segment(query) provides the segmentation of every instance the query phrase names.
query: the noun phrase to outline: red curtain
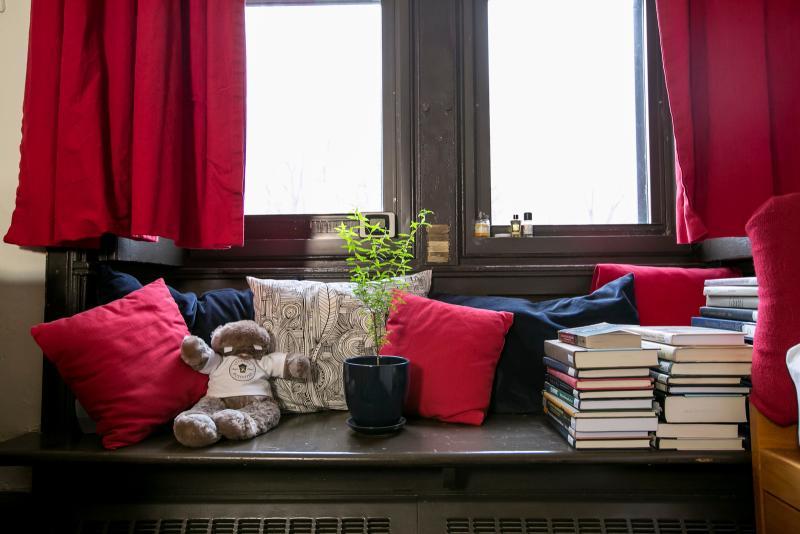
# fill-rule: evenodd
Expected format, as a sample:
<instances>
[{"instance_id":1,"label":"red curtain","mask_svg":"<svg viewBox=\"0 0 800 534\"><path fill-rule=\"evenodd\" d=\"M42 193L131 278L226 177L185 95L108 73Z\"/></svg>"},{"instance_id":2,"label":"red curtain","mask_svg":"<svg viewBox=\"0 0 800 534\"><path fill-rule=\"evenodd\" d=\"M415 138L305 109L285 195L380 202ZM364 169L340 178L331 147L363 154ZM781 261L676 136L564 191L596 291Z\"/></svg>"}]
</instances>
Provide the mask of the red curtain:
<instances>
[{"instance_id":1,"label":"red curtain","mask_svg":"<svg viewBox=\"0 0 800 534\"><path fill-rule=\"evenodd\" d=\"M178 245L195 248L222 248L242 244L245 107L245 51L244 0L32 0L27 75L23 112L20 177L15 209L5 242L26 246L59 246L94 242L105 233L131 237L160 236L174 239Z\"/></svg>"},{"instance_id":2,"label":"red curtain","mask_svg":"<svg viewBox=\"0 0 800 534\"><path fill-rule=\"evenodd\" d=\"M800 128L800 2L792 0L656 0L663 60L676 144L677 212L678 242L685 243L716 237L745 236L745 223L759 206L773 195L800 191L800 152L797 148Z\"/></svg>"}]
</instances>

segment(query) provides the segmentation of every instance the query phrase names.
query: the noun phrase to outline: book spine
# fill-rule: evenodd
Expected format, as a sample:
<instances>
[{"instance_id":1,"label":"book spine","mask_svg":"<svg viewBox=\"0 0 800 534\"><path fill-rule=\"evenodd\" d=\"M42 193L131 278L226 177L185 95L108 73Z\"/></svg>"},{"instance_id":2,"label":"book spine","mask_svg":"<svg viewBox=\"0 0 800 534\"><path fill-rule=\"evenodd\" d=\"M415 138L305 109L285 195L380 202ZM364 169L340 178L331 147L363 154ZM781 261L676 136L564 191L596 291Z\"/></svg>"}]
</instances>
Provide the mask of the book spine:
<instances>
[{"instance_id":1,"label":"book spine","mask_svg":"<svg viewBox=\"0 0 800 534\"><path fill-rule=\"evenodd\" d=\"M710 279L704 281L704 286L757 286L757 277L740 277L738 278Z\"/></svg>"},{"instance_id":2,"label":"book spine","mask_svg":"<svg viewBox=\"0 0 800 534\"><path fill-rule=\"evenodd\" d=\"M672 367L674 362L665 360L659 360L659 370L664 374L669 375L671 372Z\"/></svg>"},{"instance_id":3,"label":"book spine","mask_svg":"<svg viewBox=\"0 0 800 534\"><path fill-rule=\"evenodd\" d=\"M719 329L739 332L743 332L742 326L745 324L741 321L725 319L702 317L693 317L691 320L691 325L694 326Z\"/></svg>"},{"instance_id":4,"label":"book spine","mask_svg":"<svg viewBox=\"0 0 800 534\"><path fill-rule=\"evenodd\" d=\"M758 297L747 297L725 296L706 296L706 306L717 307L753 309L757 309L758 305Z\"/></svg>"},{"instance_id":5,"label":"book spine","mask_svg":"<svg viewBox=\"0 0 800 534\"><path fill-rule=\"evenodd\" d=\"M756 328L756 324L754 323L742 323L741 332L745 333L746 337L751 337L751 338L755 336Z\"/></svg>"},{"instance_id":6,"label":"book spine","mask_svg":"<svg viewBox=\"0 0 800 534\"><path fill-rule=\"evenodd\" d=\"M758 296L758 288L754 286L712 286L704 288L703 294L707 296Z\"/></svg>"},{"instance_id":7,"label":"book spine","mask_svg":"<svg viewBox=\"0 0 800 534\"><path fill-rule=\"evenodd\" d=\"M578 410L579 406L579 402L571 395L551 384L545 382L544 386L546 391L557 397L562 400L568 403Z\"/></svg>"},{"instance_id":8,"label":"book spine","mask_svg":"<svg viewBox=\"0 0 800 534\"><path fill-rule=\"evenodd\" d=\"M581 337L573 333L563 332L558 332L558 338L561 342L573 345L578 345L578 342Z\"/></svg>"},{"instance_id":9,"label":"book spine","mask_svg":"<svg viewBox=\"0 0 800 534\"><path fill-rule=\"evenodd\" d=\"M543 361L545 365L557 370L572 377L577 377L577 370L561 362L548 357L544 357Z\"/></svg>"},{"instance_id":10,"label":"book spine","mask_svg":"<svg viewBox=\"0 0 800 534\"><path fill-rule=\"evenodd\" d=\"M705 306L700 308L700 314L704 317L717 318L750 322L755 322L757 319L757 311L753 310L745 309L718 307L713 307Z\"/></svg>"},{"instance_id":11,"label":"book spine","mask_svg":"<svg viewBox=\"0 0 800 534\"><path fill-rule=\"evenodd\" d=\"M577 399L581 398L580 397L580 392L572 387L573 386L569 384L550 374L546 374L546 381L556 387L570 394Z\"/></svg>"}]
</instances>

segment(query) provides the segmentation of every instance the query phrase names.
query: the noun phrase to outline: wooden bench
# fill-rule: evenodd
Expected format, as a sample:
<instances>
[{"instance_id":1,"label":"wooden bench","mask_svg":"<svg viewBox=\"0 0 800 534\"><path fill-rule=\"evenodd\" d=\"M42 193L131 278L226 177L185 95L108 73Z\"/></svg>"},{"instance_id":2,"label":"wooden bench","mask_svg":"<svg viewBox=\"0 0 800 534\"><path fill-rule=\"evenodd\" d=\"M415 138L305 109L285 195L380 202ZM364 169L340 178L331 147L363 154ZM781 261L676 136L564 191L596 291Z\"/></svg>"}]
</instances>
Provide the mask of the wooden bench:
<instances>
[{"instance_id":1,"label":"wooden bench","mask_svg":"<svg viewBox=\"0 0 800 534\"><path fill-rule=\"evenodd\" d=\"M53 368L44 364L42 434L27 434L0 445L0 464L30 466L33 474L33 494L25 501L0 510L0 517L26 517L28 522L14 532L36 531L32 525L54 532L102 533L300 533L373 534L449 533L670 534L754 533L750 452L575 451L539 416L491 415L481 428L413 420L395 437L367 437L354 434L346 425L344 412L285 417L278 428L263 436L241 443L224 442L198 451L179 446L167 430L137 445L115 451L102 450L96 436L77 433L74 399ZM244 275L336 277L342 274L316 267L314 273L224 266L211 268L177 267L179 258L151 257L152 247L130 242L128 252L118 247L109 259L147 258L163 265L130 265L145 277L163 272L178 289L198 291L244 283ZM76 251L48 251L46 320L51 320L83 310L92 294L92 264L99 257ZM530 291L535 277L539 299L555 291L575 294L587 283L592 270L544 273L537 270L524 286ZM482 272L456 273L443 270L439 290L458 292L489 275Z\"/></svg>"}]
</instances>

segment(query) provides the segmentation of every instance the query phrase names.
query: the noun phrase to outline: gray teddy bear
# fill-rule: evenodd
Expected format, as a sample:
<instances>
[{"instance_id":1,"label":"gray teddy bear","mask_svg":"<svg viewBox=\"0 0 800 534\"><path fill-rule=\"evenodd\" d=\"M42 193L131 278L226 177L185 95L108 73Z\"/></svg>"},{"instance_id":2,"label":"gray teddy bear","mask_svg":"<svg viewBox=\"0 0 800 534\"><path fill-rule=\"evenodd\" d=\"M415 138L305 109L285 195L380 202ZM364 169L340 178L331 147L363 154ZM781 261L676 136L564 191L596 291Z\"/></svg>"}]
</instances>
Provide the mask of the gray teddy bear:
<instances>
[{"instance_id":1,"label":"gray teddy bear","mask_svg":"<svg viewBox=\"0 0 800 534\"><path fill-rule=\"evenodd\" d=\"M213 444L223 437L234 440L245 440L266 432L278 424L281 411L273 397L269 378L274 377L308 380L311 375L311 362L306 355L274 352L274 342L269 332L251 319L224 324L212 332L210 348L201 337L185 336L181 348L181 359L195 370L209 375L207 394L190 409L178 415L175 419L173 427L175 437L181 444L191 447L200 447Z\"/></svg>"}]
</instances>

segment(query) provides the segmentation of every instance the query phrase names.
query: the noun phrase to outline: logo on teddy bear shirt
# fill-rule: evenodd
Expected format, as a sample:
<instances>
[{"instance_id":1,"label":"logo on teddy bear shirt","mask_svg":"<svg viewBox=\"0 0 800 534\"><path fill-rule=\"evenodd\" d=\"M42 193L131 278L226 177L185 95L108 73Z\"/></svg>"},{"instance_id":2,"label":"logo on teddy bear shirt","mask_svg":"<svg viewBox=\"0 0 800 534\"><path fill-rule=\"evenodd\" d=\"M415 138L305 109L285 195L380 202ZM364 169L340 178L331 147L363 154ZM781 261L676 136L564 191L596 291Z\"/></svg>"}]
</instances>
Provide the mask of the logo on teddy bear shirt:
<instances>
[{"instance_id":1,"label":"logo on teddy bear shirt","mask_svg":"<svg viewBox=\"0 0 800 534\"><path fill-rule=\"evenodd\" d=\"M229 373L232 378L237 381L249 381L255 376L256 372L255 364L250 360L246 360L238 358L235 358L231 363L229 367Z\"/></svg>"}]
</instances>

